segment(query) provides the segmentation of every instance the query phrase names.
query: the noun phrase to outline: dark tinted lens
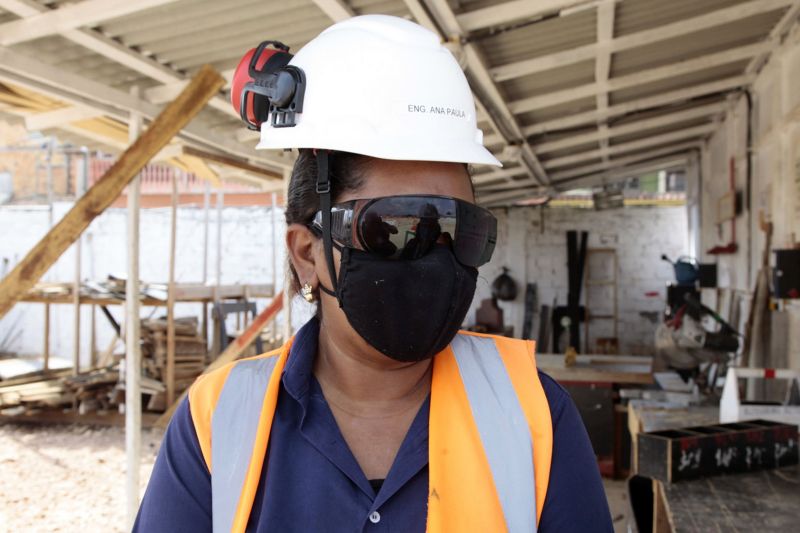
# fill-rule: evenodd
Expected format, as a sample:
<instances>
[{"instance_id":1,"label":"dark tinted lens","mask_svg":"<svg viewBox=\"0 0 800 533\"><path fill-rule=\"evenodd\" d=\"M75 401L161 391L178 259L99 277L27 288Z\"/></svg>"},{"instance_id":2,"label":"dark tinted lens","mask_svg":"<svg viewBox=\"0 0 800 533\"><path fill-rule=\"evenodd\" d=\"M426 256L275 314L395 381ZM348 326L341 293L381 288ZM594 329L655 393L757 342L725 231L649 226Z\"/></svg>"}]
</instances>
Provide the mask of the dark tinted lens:
<instances>
[{"instance_id":1,"label":"dark tinted lens","mask_svg":"<svg viewBox=\"0 0 800 533\"><path fill-rule=\"evenodd\" d=\"M488 211L475 205L464 202L458 202L458 224L454 242L454 252L458 260L464 265L477 267L487 263L490 259L496 243L497 225L495 217Z\"/></svg>"},{"instance_id":2,"label":"dark tinted lens","mask_svg":"<svg viewBox=\"0 0 800 533\"><path fill-rule=\"evenodd\" d=\"M361 244L369 251L383 256L398 259L415 259L424 256L444 233L448 233L451 238L455 235L457 208L455 201L451 199L430 197L389 197L375 200L366 206L360 217L360 232Z\"/></svg>"}]
</instances>

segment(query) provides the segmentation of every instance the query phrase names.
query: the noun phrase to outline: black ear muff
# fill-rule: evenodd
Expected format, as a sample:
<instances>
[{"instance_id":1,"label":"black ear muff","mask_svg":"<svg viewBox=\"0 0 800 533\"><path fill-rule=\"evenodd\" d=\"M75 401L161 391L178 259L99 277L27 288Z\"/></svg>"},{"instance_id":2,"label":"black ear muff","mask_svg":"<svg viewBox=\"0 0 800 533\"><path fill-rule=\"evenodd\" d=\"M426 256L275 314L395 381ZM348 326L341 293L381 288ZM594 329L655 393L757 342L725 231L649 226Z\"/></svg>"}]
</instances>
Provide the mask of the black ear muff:
<instances>
[{"instance_id":1,"label":"black ear muff","mask_svg":"<svg viewBox=\"0 0 800 533\"><path fill-rule=\"evenodd\" d=\"M292 57L287 46L277 41L263 41L258 47L247 52L241 60L234 73L232 82L231 99L233 107L250 129L259 130L262 123L270 120L272 127L290 127L296 125L296 114L301 113L305 87L305 75L302 70L289 64Z\"/></svg>"}]
</instances>

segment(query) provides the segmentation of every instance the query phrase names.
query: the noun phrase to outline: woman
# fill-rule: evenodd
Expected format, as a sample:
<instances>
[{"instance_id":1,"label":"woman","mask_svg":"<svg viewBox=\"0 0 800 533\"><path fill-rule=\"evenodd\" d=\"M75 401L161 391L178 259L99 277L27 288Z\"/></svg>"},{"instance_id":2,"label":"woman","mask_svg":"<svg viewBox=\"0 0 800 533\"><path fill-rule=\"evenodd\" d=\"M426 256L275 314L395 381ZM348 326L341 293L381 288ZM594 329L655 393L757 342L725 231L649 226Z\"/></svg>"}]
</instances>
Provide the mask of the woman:
<instances>
[{"instance_id":1,"label":"woman","mask_svg":"<svg viewBox=\"0 0 800 533\"><path fill-rule=\"evenodd\" d=\"M401 532L612 531L611 523L594 456L579 416L567 393L550 378L536 371L532 343L458 332L474 294L478 267L490 259L496 236L496 220L476 204L466 164L500 164L481 144L471 93L457 62L432 33L408 21L382 15L353 18L329 28L292 58L278 42L275 51L261 47L245 58L254 82L234 84L234 98L246 123L262 128L261 148L300 148L286 200L287 244L294 286L319 312L278 352L237 362L200 378L174 416L166 434L134 529L140 531L397 531Z\"/></svg>"}]
</instances>

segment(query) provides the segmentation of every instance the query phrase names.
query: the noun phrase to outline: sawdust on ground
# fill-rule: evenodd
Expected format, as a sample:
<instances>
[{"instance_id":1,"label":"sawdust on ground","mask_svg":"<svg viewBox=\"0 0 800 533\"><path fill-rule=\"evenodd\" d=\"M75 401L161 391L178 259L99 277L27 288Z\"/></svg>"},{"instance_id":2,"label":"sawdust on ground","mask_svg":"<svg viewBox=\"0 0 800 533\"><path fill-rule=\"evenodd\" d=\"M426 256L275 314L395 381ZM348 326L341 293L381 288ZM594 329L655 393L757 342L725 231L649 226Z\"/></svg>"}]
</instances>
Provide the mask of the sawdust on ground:
<instances>
[{"instance_id":1,"label":"sawdust on ground","mask_svg":"<svg viewBox=\"0 0 800 533\"><path fill-rule=\"evenodd\" d=\"M82 425L27 425L7 423L0 425L0 532L76 532L85 533L125 531L125 481L126 477L124 427L93 427ZM162 434L160 430L144 430L142 437L142 464L140 476L142 494L149 478Z\"/></svg>"}]
</instances>

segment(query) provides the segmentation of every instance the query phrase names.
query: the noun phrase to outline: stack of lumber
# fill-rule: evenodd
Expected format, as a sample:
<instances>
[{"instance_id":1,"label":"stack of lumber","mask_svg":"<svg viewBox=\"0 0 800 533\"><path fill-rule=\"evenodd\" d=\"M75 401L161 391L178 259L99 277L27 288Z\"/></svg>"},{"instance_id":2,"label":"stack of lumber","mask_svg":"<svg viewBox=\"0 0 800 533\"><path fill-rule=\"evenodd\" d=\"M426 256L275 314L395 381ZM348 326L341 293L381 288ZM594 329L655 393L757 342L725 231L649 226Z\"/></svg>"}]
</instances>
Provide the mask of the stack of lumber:
<instances>
[{"instance_id":1,"label":"stack of lumber","mask_svg":"<svg viewBox=\"0 0 800 533\"><path fill-rule=\"evenodd\" d=\"M32 372L20 378L0 381L0 409L71 405L76 406L81 414L97 411L119 410L125 399L125 375L123 354L117 354L108 360L108 364L73 375L69 369ZM163 411L166 407L165 402L167 355L167 319L144 319L141 324L142 375L140 385L142 393L150 396L146 409L153 411ZM205 340L198 333L198 320L195 316L175 319L175 390L179 393L186 389L205 368L207 360L207 349Z\"/></svg>"},{"instance_id":2,"label":"stack of lumber","mask_svg":"<svg viewBox=\"0 0 800 533\"><path fill-rule=\"evenodd\" d=\"M124 300L126 296L126 278L109 274L105 280L97 281L85 281L80 284L80 296L98 299L107 299L113 302ZM74 282L40 282L26 292L26 297L44 300L57 300L72 296L74 289ZM163 301L167 301L167 285L162 283L154 283L140 282L140 297Z\"/></svg>"},{"instance_id":3,"label":"stack of lumber","mask_svg":"<svg viewBox=\"0 0 800 533\"><path fill-rule=\"evenodd\" d=\"M0 381L0 408L4 409L25 404L31 404L51 406L56 406L72 402L73 398L65 388L61 378L69 371L52 371L50 375L45 376L40 372L36 374L9 380Z\"/></svg>"},{"instance_id":4,"label":"stack of lumber","mask_svg":"<svg viewBox=\"0 0 800 533\"><path fill-rule=\"evenodd\" d=\"M198 332L198 319L195 317L175 318L175 391L180 392L187 388L205 368L208 356L206 342ZM167 351L167 319L150 319L142 321L141 327L142 345L142 358L145 375L154 378L162 383L166 383Z\"/></svg>"},{"instance_id":5,"label":"stack of lumber","mask_svg":"<svg viewBox=\"0 0 800 533\"><path fill-rule=\"evenodd\" d=\"M104 410L110 410L113 406L113 396L110 392L116 385L119 378L118 365L109 365L108 367L95 369L76 375L62 378L64 389L69 391L77 404L81 414L91 411Z\"/></svg>"}]
</instances>

